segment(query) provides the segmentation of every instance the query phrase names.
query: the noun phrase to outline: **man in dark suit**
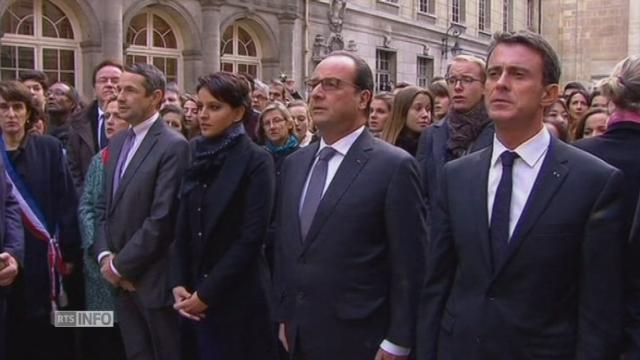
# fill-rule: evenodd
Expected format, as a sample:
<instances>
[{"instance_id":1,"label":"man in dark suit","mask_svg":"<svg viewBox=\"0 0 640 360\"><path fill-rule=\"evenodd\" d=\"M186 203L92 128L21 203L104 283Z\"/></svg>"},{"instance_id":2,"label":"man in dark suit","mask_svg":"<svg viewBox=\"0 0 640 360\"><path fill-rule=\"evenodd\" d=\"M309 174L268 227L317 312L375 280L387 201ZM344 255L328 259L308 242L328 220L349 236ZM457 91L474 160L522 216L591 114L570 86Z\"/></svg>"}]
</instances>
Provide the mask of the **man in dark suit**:
<instances>
[{"instance_id":1,"label":"man in dark suit","mask_svg":"<svg viewBox=\"0 0 640 360\"><path fill-rule=\"evenodd\" d=\"M161 359L174 360L179 358L178 325L177 313L171 308L172 300L168 282L168 249L173 238L177 201L177 190L189 156L188 144L180 134L166 127L157 112L164 96L165 76L151 64L137 64L125 69L118 84L118 98L119 116L131 124L129 130L114 136L110 145L110 156L105 168L106 187L103 198L98 200L98 233L94 249L104 278L118 288L116 309L128 359Z\"/></svg>"},{"instance_id":2,"label":"man in dark suit","mask_svg":"<svg viewBox=\"0 0 640 360\"><path fill-rule=\"evenodd\" d=\"M426 129L421 135L416 156L422 173L423 191L428 209L431 209L439 191L440 177L445 164L466 154L475 152L490 145L493 137L494 128L487 114L483 99L484 85L486 77L484 72L485 62L477 57L466 55L459 55L454 58L447 71L446 81L451 98L451 104L447 115L441 120Z\"/></svg>"},{"instance_id":3,"label":"man in dark suit","mask_svg":"<svg viewBox=\"0 0 640 360\"><path fill-rule=\"evenodd\" d=\"M12 192L12 184L7 180L3 161L0 156L0 174L3 178L0 182L0 360L5 359L5 314L6 304L5 300L6 288L12 284L18 275L19 265L23 262L24 252L24 232L21 217L21 211L18 203Z\"/></svg>"},{"instance_id":4,"label":"man in dark suit","mask_svg":"<svg viewBox=\"0 0 640 360\"><path fill-rule=\"evenodd\" d=\"M430 241L419 331L418 350L419 360L436 359L498 360L503 359L616 359L621 339L621 251L624 240L621 219L621 173L597 158L552 138L543 125L543 109L553 103L559 92L560 65L554 50L540 35L529 32L497 34L489 50L485 101L496 130L493 146L447 164L442 175L442 193L433 214L434 238Z\"/></svg>"},{"instance_id":5,"label":"man in dark suit","mask_svg":"<svg viewBox=\"0 0 640 360\"><path fill-rule=\"evenodd\" d=\"M406 359L414 344L416 315L423 249L426 232L417 164L407 153L372 137L365 129L373 85L372 73L365 61L350 52L334 52L319 64L308 82L311 113L322 139L290 155L284 162L280 179L288 191L281 191L275 228L275 309L277 319L282 325L281 338L296 359Z\"/></svg>"},{"instance_id":6,"label":"man in dark suit","mask_svg":"<svg viewBox=\"0 0 640 360\"><path fill-rule=\"evenodd\" d=\"M119 81L123 68L121 62L114 60L105 60L96 66L93 73L93 81L96 98L92 103L83 110L73 115L70 121L71 129L66 147L69 161L69 168L78 194L82 194L84 179L92 158L98 151L106 146L108 142L105 131L106 121L104 114L104 109L109 99L116 94L116 87Z\"/></svg>"}]
</instances>

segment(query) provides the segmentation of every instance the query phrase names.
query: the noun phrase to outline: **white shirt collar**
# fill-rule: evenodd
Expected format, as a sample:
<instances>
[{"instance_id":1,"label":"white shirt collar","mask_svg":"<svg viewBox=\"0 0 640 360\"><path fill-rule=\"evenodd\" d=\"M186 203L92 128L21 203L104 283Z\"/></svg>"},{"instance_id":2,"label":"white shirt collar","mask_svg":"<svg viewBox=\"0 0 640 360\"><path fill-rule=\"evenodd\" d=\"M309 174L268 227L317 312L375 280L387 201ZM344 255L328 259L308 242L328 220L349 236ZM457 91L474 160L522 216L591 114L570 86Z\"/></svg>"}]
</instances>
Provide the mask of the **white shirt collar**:
<instances>
[{"instance_id":1,"label":"white shirt collar","mask_svg":"<svg viewBox=\"0 0 640 360\"><path fill-rule=\"evenodd\" d=\"M331 147L343 156L345 156L351 147L364 130L365 126L363 125L349 134L340 139L331 145L327 145L325 141L321 137L318 153L325 147L329 146Z\"/></svg>"},{"instance_id":2,"label":"white shirt collar","mask_svg":"<svg viewBox=\"0 0 640 360\"><path fill-rule=\"evenodd\" d=\"M519 146L513 151L517 153L520 159L531 168L535 166L537 162L541 160L546 152L550 143L551 138L549 132L544 125L539 132L528 140ZM493 146L493 151L491 161L491 166L495 166L499 160L501 154L505 151L511 151L503 145L498 139L496 135L494 135Z\"/></svg>"},{"instance_id":3,"label":"white shirt collar","mask_svg":"<svg viewBox=\"0 0 640 360\"><path fill-rule=\"evenodd\" d=\"M141 135L139 134L146 133L155 122L159 116L159 112L155 112L152 116L147 119L139 124L133 127L133 130L136 136L137 137Z\"/></svg>"}]
</instances>

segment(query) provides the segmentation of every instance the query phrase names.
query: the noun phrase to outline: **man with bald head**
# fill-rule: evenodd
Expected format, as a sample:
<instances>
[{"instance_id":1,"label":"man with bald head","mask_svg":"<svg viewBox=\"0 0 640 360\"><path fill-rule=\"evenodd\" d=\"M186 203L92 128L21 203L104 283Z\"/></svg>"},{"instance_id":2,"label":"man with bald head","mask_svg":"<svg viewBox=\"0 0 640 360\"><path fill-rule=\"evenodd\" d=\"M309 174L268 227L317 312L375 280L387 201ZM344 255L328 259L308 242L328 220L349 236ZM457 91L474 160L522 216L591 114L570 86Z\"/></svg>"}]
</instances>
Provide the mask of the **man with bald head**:
<instances>
[{"instance_id":1,"label":"man with bald head","mask_svg":"<svg viewBox=\"0 0 640 360\"><path fill-rule=\"evenodd\" d=\"M290 155L284 162L280 178L288 191L281 191L275 223L275 309L277 320L282 324L280 337L295 359L406 359L414 345L417 295L416 290L421 278L422 256L426 230L417 163L408 153L372 137L365 128L373 87L373 77L369 66L358 56L348 52L334 52L320 63L307 83L310 96L310 111L321 136L320 140Z\"/></svg>"}]
</instances>

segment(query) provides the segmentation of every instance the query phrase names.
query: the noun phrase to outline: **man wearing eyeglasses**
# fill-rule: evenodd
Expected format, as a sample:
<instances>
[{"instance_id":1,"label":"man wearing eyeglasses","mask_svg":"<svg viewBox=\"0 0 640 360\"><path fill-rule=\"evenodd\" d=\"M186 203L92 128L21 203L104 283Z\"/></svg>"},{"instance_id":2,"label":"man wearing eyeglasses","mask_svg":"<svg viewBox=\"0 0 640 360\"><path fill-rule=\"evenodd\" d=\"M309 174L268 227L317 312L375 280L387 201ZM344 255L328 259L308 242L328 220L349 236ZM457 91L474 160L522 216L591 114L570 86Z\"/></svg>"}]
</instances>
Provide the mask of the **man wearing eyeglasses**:
<instances>
[{"instance_id":1,"label":"man wearing eyeglasses","mask_svg":"<svg viewBox=\"0 0 640 360\"><path fill-rule=\"evenodd\" d=\"M405 152L373 137L365 128L373 87L372 71L364 60L349 52L334 52L320 63L307 83L310 96L310 111L321 139L288 156L283 165L280 180L287 187L278 200L275 228L275 261L274 280L276 320L281 323L280 339L296 360L352 359L405 360L414 346L416 314L426 229L417 162Z\"/></svg>"},{"instance_id":2,"label":"man wearing eyeglasses","mask_svg":"<svg viewBox=\"0 0 640 360\"><path fill-rule=\"evenodd\" d=\"M483 100L485 77L485 62L479 58L467 55L458 55L452 60L445 78L452 102L447 115L441 120L425 130L421 135L416 156L422 172L423 186L423 191L429 215L431 206L437 195L440 176L445 163L491 145L494 129L488 116Z\"/></svg>"},{"instance_id":3,"label":"man wearing eyeglasses","mask_svg":"<svg viewBox=\"0 0 640 360\"><path fill-rule=\"evenodd\" d=\"M113 60L105 60L96 66L93 73L93 82L96 99L82 111L74 114L70 122L71 130L67 147L68 151L69 166L78 194L82 193L85 176L93 156L108 143L105 130L106 120L104 113L104 108L112 96L116 95L116 89L123 67L119 61Z\"/></svg>"}]
</instances>

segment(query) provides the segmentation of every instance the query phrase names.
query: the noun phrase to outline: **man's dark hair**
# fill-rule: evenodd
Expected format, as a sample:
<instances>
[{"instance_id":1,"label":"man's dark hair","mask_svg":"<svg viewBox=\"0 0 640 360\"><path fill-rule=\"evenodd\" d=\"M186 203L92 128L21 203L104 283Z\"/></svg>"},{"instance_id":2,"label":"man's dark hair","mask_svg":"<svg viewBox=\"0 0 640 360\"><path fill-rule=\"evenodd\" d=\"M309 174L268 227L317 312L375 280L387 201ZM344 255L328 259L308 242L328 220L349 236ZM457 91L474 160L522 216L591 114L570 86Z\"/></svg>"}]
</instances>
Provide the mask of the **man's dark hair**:
<instances>
[{"instance_id":1,"label":"man's dark hair","mask_svg":"<svg viewBox=\"0 0 640 360\"><path fill-rule=\"evenodd\" d=\"M35 70L27 70L19 72L18 80L23 83L28 80L31 80L39 83L45 92L49 86L49 82L48 77L43 71Z\"/></svg>"},{"instance_id":2,"label":"man's dark hair","mask_svg":"<svg viewBox=\"0 0 640 360\"><path fill-rule=\"evenodd\" d=\"M64 81L59 81L54 83L50 86L53 86L57 84L62 84L68 87L69 91L65 94L74 104L72 108L72 112L74 112L82 109L85 105L83 101L82 100L81 96L75 87Z\"/></svg>"},{"instance_id":3,"label":"man's dark hair","mask_svg":"<svg viewBox=\"0 0 640 360\"><path fill-rule=\"evenodd\" d=\"M112 59L106 59L99 63L94 69L92 75L92 84L95 86L97 78L97 73L103 68L109 66L115 67L123 71L123 67L122 63L118 60Z\"/></svg>"},{"instance_id":4,"label":"man's dark hair","mask_svg":"<svg viewBox=\"0 0 640 360\"><path fill-rule=\"evenodd\" d=\"M494 34L493 39L488 51L487 60L487 65L492 54L496 47L501 44L518 44L523 45L537 52L541 55L543 62L543 85L558 84L561 74L561 66L557 54L550 44L539 34L526 30L522 30L517 32L498 32Z\"/></svg>"},{"instance_id":5,"label":"man's dark hair","mask_svg":"<svg viewBox=\"0 0 640 360\"><path fill-rule=\"evenodd\" d=\"M164 97L166 85L166 80L165 76L158 68L151 64L141 63L126 66L124 71L142 76L144 79L143 85L145 89L145 94L148 96L152 94L155 90L161 90Z\"/></svg>"}]
</instances>

